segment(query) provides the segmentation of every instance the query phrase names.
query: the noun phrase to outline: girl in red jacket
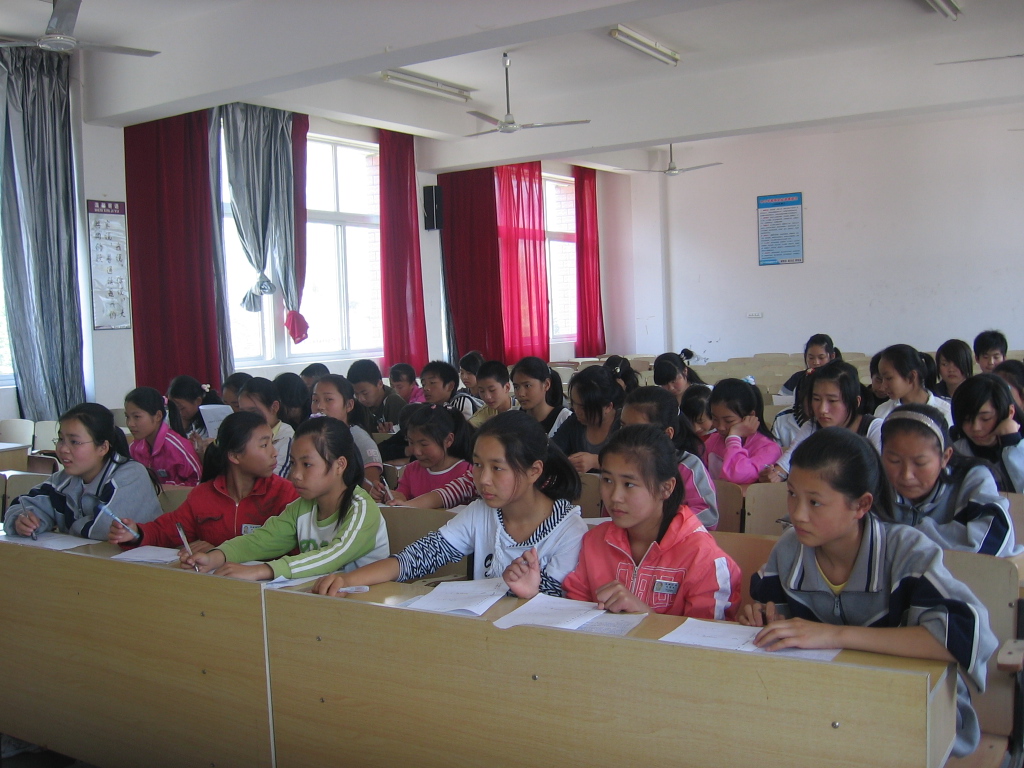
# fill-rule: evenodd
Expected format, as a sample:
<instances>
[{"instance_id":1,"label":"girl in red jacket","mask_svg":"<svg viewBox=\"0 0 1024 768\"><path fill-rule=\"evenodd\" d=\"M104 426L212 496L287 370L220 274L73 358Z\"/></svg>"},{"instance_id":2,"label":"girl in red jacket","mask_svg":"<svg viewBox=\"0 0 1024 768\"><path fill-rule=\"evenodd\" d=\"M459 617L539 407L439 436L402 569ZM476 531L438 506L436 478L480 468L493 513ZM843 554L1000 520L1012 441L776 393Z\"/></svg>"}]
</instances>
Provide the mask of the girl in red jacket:
<instances>
[{"instance_id":1,"label":"girl in red jacket","mask_svg":"<svg viewBox=\"0 0 1024 768\"><path fill-rule=\"evenodd\" d=\"M684 490L678 471L675 447L664 431L653 425L638 425L621 428L600 454L602 501L612 520L592 528L584 537L577 567L562 583L568 598L597 602L599 607L614 612L652 612L705 619L734 620L739 606L741 572L735 562L723 552L691 510L682 503Z\"/></svg>"},{"instance_id":2,"label":"girl in red jacket","mask_svg":"<svg viewBox=\"0 0 1024 768\"><path fill-rule=\"evenodd\" d=\"M177 548L181 544L175 523L181 523L193 552L205 552L230 539L257 529L270 517L278 514L299 495L288 480L275 474L277 464L272 432L262 415L241 411L224 418L216 439L208 448L204 458L202 482L188 496L181 506L149 523L136 524L129 518L122 518L130 530L112 523L108 541L125 546L146 545Z\"/></svg>"}]
</instances>

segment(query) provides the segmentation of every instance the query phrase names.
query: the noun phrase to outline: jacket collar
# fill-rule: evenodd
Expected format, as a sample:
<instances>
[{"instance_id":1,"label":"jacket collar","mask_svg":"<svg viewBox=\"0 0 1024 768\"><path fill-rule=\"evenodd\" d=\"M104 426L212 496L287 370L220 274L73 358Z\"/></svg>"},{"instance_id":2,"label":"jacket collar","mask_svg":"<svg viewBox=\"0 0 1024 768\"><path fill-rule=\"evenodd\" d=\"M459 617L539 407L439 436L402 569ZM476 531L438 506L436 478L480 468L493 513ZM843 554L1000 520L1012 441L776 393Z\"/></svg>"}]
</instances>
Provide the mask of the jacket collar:
<instances>
[{"instance_id":1,"label":"jacket collar","mask_svg":"<svg viewBox=\"0 0 1024 768\"><path fill-rule=\"evenodd\" d=\"M883 569L884 524L874 515L869 513L863 531L859 549L847 586L851 591L866 592L880 592L884 584ZM815 559L815 548L802 545L797 542L800 552L793 569L787 580L787 587L793 591L820 591L832 593L820 572Z\"/></svg>"}]
</instances>

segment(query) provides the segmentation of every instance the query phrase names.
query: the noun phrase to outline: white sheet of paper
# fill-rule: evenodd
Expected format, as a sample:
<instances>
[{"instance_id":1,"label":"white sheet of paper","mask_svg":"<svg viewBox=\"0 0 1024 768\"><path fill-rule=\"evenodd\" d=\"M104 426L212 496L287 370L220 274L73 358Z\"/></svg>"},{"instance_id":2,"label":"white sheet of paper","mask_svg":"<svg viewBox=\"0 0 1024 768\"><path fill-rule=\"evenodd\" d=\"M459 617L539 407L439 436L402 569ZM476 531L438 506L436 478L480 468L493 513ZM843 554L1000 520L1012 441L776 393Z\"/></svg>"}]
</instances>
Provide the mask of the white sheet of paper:
<instances>
[{"instance_id":1,"label":"white sheet of paper","mask_svg":"<svg viewBox=\"0 0 1024 768\"><path fill-rule=\"evenodd\" d=\"M464 611L479 616L505 595L508 588L502 578L475 580L442 582L429 593L416 602L415 609L439 612Z\"/></svg>"},{"instance_id":2,"label":"white sheet of paper","mask_svg":"<svg viewBox=\"0 0 1024 768\"><path fill-rule=\"evenodd\" d=\"M179 562L178 549L153 546L141 546L136 548L127 550L115 555L111 558L131 562L156 563L166 563Z\"/></svg>"},{"instance_id":3,"label":"white sheet of paper","mask_svg":"<svg viewBox=\"0 0 1024 768\"><path fill-rule=\"evenodd\" d=\"M58 551L66 550L90 544L98 543L97 541L67 534L47 532L37 534L37 541L29 537L23 537L15 535L0 534L0 541L9 543Z\"/></svg>"},{"instance_id":4,"label":"white sheet of paper","mask_svg":"<svg viewBox=\"0 0 1024 768\"><path fill-rule=\"evenodd\" d=\"M612 613L607 612L591 620L579 627L579 631L597 634L620 636L625 636L645 619L648 614Z\"/></svg>"},{"instance_id":5,"label":"white sheet of paper","mask_svg":"<svg viewBox=\"0 0 1024 768\"><path fill-rule=\"evenodd\" d=\"M220 425L226 417L234 412L230 406L217 404L212 404L208 405L200 405L199 409L206 427L208 436L215 439L217 437Z\"/></svg>"},{"instance_id":6,"label":"white sheet of paper","mask_svg":"<svg viewBox=\"0 0 1024 768\"><path fill-rule=\"evenodd\" d=\"M605 612L596 608L596 603L559 598L544 594L539 594L521 606L493 623L499 630L520 625L532 625L571 629L576 629Z\"/></svg>"},{"instance_id":7,"label":"white sheet of paper","mask_svg":"<svg viewBox=\"0 0 1024 768\"><path fill-rule=\"evenodd\" d=\"M659 640L680 644L735 651L761 653L771 653L787 657L821 661L832 661L841 649L787 649L771 652L755 646L753 640L761 628L691 618L675 629L664 636Z\"/></svg>"}]
</instances>

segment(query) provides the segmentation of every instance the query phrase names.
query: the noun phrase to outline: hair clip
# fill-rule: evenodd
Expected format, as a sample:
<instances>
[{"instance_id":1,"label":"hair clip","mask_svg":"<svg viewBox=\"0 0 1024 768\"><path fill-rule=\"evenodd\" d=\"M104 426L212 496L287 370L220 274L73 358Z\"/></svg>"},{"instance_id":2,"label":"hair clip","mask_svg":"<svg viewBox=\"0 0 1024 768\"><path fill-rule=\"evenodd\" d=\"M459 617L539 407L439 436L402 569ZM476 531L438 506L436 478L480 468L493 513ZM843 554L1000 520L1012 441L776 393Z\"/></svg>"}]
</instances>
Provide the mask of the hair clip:
<instances>
[{"instance_id":1,"label":"hair clip","mask_svg":"<svg viewBox=\"0 0 1024 768\"><path fill-rule=\"evenodd\" d=\"M202 384L201 387L202 391L209 393L211 389L211 385L209 384Z\"/></svg>"}]
</instances>

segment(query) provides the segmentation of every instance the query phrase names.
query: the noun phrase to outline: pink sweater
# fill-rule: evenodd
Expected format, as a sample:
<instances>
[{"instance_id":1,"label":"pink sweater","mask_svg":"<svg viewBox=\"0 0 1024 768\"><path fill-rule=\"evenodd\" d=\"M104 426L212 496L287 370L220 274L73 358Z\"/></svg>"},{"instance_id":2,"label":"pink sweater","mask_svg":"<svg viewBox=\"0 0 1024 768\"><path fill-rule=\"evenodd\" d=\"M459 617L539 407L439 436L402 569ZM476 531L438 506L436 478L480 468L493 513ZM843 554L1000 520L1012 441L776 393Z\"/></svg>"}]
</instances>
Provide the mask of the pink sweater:
<instances>
[{"instance_id":1,"label":"pink sweater","mask_svg":"<svg viewBox=\"0 0 1024 768\"><path fill-rule=\"evenodd\" d=\"M130 457L154 471L162 484L188 486L196 486L199 482L202 472L201 463L190 441L173 432L166 423L162 423L154 440L152 450L146 440L133 441L129 447Z\"/></svg>"},{"instance_id":2,"label":"pink sweater","mask_svg":"<svg viewBox=\"0 0 1024 768\"><path fill-rule=\"evenodd\" d=\"M713 480L721 479L738 484L749 484L757 482L761 470L778 461L782 454L782 448L771 439L758 432L744 440L738 436L724 437L716 432L709 437L705 444L706 449L705 458L710 473Z\"/></svg>"},{"instance_id":3,"label":"pink sweater","mask_svg":"<svg viewBox=\"0 0 1024 768\"><path fill-rule=\"evenodd\" d=\"M397 491L410 500L434 491L440 495L445 509L449 509L469 502L477 495L469 463L465 461L459 461L447 470L435 473L424 468L417 460L407 466L400 479Z\"/></svg>"}]
</instances>

